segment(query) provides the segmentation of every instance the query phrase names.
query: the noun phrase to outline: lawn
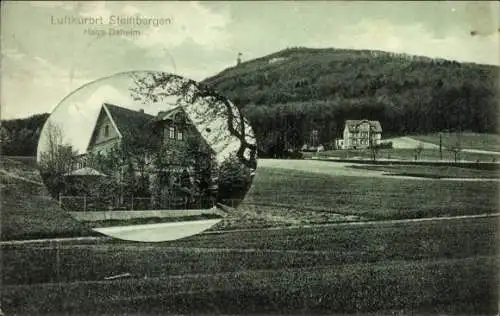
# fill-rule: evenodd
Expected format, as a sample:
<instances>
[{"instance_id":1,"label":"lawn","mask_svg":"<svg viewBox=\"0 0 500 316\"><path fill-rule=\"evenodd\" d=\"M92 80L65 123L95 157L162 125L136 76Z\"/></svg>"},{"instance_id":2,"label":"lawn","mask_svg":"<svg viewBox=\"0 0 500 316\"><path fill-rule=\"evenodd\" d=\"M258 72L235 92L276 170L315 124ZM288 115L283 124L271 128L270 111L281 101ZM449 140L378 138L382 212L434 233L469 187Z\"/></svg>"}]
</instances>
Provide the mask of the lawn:
<instances>
[{"instance_id":1,"label":"lawn","mask_svg":"<svg viewBox=\"0 0 500 316\"><path fill-rule=\"evenodd\" d=\"M495 151L500 152L500 135L496 134L465 133L461 133L459 137L456 133L442 133L442 145L445 147L450 147L454 146L459 141L462 148L483 150L490 151ZM409 136L412 138L421 141L439 145L440 137L438 133L433 134Z\"/></svg>"},{"instance_id":2,"label":"lawn","mask_svg":"<svg viewBox=\"0 0 500 316\"><path fill-rule=\"evenodd\" d=\"M498 218L483 219L342 227L324 227L198 235L172 242L152 244L113 241L79 245L69 244L2 247L2 308L5 313L155 313L261 313L366 312L400 310L414 312L463 314L496 313L498 293ZM105 277L129 273L129 278L108 281Z\"/></svg>"},{"instance_id":3,"label":"lawn","mask_svg":"<svg viewBox=\"0 0 500 316\"><path fill-rule=\"evenodd\" d=\"M498 192L498 182L468 182L454 181L410 180L385 177L360 177L334 176L309 172L259 167L254 183L245 200L246 204L277 205L287 205L300 209L310 209L347 215L357 215L373 220L379 220L441 216L466 215L489 213L496 213L498 206L497 196Z\"/></svg>"}]
</instances>

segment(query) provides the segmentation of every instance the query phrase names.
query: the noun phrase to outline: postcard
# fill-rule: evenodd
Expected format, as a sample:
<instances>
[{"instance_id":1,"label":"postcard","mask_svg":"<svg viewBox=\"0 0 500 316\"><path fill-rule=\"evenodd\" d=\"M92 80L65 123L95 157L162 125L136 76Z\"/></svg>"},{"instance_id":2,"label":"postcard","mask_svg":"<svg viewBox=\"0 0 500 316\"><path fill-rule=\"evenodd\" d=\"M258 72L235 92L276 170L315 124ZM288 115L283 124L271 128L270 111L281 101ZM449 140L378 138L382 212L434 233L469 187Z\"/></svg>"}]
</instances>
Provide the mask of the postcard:
<instances>
[{"instance_id":1,"label":"postcard","mask_svg":"<svg viewBox=\"0 0 500 316\"><path fill-rule=\"evenodd\" d=\"M493 1L200 1L3 1L1 8L1 185L0 248L2 258L0 315L177 315L182 314L499 315L498 195L500 180L499 88L500 46L500 4Z\"/></svg>"}]
</instances>

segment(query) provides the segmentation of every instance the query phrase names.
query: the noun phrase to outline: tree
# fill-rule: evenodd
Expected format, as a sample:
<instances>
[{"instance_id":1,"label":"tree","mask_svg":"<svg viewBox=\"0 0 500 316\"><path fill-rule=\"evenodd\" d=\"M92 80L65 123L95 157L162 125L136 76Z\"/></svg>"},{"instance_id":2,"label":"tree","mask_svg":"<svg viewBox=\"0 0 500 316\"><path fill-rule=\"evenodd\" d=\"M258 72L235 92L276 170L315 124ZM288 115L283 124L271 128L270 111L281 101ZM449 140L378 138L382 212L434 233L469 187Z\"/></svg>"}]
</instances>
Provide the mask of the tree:
<instances>
[{"instance_id":1,"label":"tree","mask_svg":"<svg viewBox=\"0 0 500 316\"><path fill-rule=\"evenodd\" d=\"M257 148L254 134L248 122L243 116L242 112L232 103L225 97L213 91L206 86L189 79L183 78L176 75L160 72L147 72L143 74L137 74L132 75L135 85L130 91L132 96L136 101L157 103L168 97L177 96L179 102L183 102L185 105L184 109L198 128L210 125L215 119L221 123L218 132L210 141L215 143L226 142L231 142L234 136L239 140L240 145L237 151L237 156L245 166L255 165L256 159Z\"/></svg>"},{"instance_id":2,"label":"tree","mask_svg":"<svg viewBox=\"0 0 500 316\"><path fill-rule=\"evenodd\" d=\"M376 144L374 138L372 137L373 129L373 128L370 123L370 128L369 126L370 131L368 135L369 139L369 148L371 155L372 160L375 161L376 161L378 153L380 147Z\"/></svg>"},{"instance_id":3,"label":"tree","mask_svg":"<svg viewBox=\"0 0 500 316\"><path fill-rule=\"evenodd\" d=\"M419 160L422 152L423 152L424 148L423 144L421 142L415 147L414 151L415 155L415 160Z\"/></svg>"},{"instance_id":4,"label":"tree","mask_svg":"<svg viewBox=\"0 0 500 316\"><path fill-rule=\"evenodd\" d=\"M457 140L457 142L452 146L448 149L453 155L454 159L454 162L458 162L458 161L460 158L460 153L462 150L461 145L459 140Z\"/></svg>"},{"instance_id":5,"label":"tree","mask_svg":"<svg viewBox=\"0 0 500 316\"><path fill-rule=\"evenodd\" d=\"M55 197L66 188L66 184L64 174L72 171L73 166L77 153L70 145L63 143L63 136L60 128L57 124L48 121L44 130L45 132L45 143L40 153L38 161L38 166L43 180L52 196Z\"/></svg>"},{"instance_id":6,"label":"tree","mask_svg":"<svg viewBox=\"0 0 500 316\"><path fill-rule=\"evenodd\" d=\"M251 169L242 163L235 154L230 154L221 164L218 173L218 184L219 190L217 199L219 202L226 203L229 199L232 206L237 206L243 199L250 187L252 182Z\"/></svg>"}]
</instances>

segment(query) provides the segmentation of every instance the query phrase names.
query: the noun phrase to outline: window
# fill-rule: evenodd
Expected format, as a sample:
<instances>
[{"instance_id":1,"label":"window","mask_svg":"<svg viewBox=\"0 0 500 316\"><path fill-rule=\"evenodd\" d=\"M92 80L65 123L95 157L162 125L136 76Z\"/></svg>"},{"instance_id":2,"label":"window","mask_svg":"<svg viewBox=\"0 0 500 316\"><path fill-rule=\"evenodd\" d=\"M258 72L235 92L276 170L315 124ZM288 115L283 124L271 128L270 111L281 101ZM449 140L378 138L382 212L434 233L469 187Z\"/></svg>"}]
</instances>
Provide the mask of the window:
<instances>
[{"instance_id":1,"label":"window","mask_svg":"<svg viewBox=\"0 0 500 316\"><path fill-rule=\"evenodd\" d=\"M107 137L109 136L109 126L107 125L105 125L104 130L104 136Z\"/></svg>"},{"instance_id":2,"label":"window","mask_svg":"<svg viewBox=\"0 0 500 316\"><path fill-rule=\"evenodd\" d=\"M172 139L176 138L175 137L175 129L174 127L170 127L169 130L169 137Z\"/></svg>"},{"instance_id":3,"label":"window","mask_svg":"<svg viewBox=\"0 0 500 316\"><path fill-rule=\"evenodd\" d=\"M182 131L178 131L177 134L177 140L183 140L183 135Z\"/></svg>"}]
</instances>

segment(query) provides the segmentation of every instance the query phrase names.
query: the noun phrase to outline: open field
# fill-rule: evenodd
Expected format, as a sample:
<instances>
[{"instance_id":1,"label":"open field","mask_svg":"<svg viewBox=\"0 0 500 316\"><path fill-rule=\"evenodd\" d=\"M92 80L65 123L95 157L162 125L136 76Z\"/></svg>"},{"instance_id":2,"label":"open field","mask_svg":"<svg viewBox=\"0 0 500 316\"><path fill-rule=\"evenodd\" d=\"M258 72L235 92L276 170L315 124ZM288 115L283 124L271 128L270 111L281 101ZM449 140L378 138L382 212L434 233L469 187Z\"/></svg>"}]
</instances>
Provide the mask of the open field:
<instances>
[{"instance_id":1,"label":"open field","mask_svg":"<svg viewBox=\"0 0 500 316\"><path fill-rule=\"evenodd\" d=\"M445 223L428 222L407 224L274 230L200 235L168 243L131 243L115 241L92 244L58 244L11 246L2 246L2 308L5 313L183 313L199 312L210 313L230 313L271 312L292 313L333 312L340 313L388 310L418 311L432 313L442 312L472 314L496 312L499 259L498 254L498 217L469 220L452 220ZM106 277L129 273L128 278L106 281Z\"/></svg>"},{"instance_id":2,"label":"open field","mask_svg":"<svg viewBox=\"0 0 500 316\"><path fill-rule=\"evenodd\" d=\"M465 133L463 133L458 137L456 133L442 133L442 143L444 147L450 147L455 145L459 141L462 148L471 149L483 150L490 151L495 151L500 152L500 135L494 134ZM433 134L425 135L415 135L409 136L414 139L438 145L440 141L440 137L438 133Z\"/></svg>"},{"instance_id":3,"label":"open field","mask_svg":"<svg viewBox=\"0 0 500 316\"><path fill-rule=\"evenodd\" d=\"M497 213L498 183L391 178L387 176L374 176L378 170L350 169L344 164L316 161L268 161L262 160L245 203L219 225L212 231L170 242L142 243L103 239L84 242L55 242L1 245L1 307L4 314L74 314L285 313L338 313L362 313L430 315L441 314L492 315L498 312L498 290L500 265L498 216L397 223L374 222L363 225L346 225L316 226L325 223L453 215ZM67 236L85 234L77 221L65 221L65 213L49 198L43 198L42 185L2 175L2 192L7 198L6 217L2 208L2 240L5 227L14 227L7 236L20 238L42 236ZM447 169L448 173L478 171ZM31 192L35 198L24 199ZM233 230L253 227L253 230Z\"/></svg>"},{"instance_id":4,"label":"open field","mask_svg":"<svg viewBox=\"0 0 500 316\"><path fill-rule=\"evenodd\" d=\"M498 204L497 197L499 184L495 182L430 181L426 179L415 179L411 180L386 177L372 177L368 173L367 177L335 176L335 163L315 161L295 161L297 168L302 166L316 172L309 172L287 168L287 162L283 160L283 169L259 166L252 188L245 199L246 203L253 203L265 205L288 205L298 209L314 209L320 211L349 215L356 215L372 220L429 217L451 215L470 215L497 212Z\"/></svg>"}]
</instances>

